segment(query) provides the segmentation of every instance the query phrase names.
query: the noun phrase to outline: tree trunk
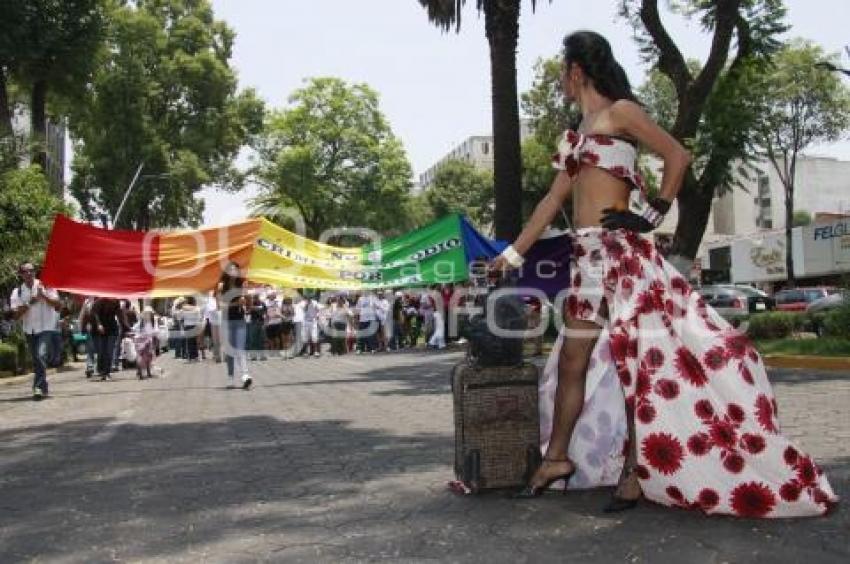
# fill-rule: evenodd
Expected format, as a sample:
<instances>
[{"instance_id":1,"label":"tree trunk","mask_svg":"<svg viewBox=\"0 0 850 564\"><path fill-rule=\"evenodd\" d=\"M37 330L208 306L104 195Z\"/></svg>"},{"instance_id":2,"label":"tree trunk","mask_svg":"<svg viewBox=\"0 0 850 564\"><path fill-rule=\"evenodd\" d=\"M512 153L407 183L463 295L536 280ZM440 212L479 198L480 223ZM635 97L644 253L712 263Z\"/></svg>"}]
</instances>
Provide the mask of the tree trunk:
<instances>
[{"instance_id":1,"label":"tree trunk","mask_svg":"<svg viewBox=\"0 0 850 564\"><path fill-rule=\"evenodd\" d=\"M680 270L682 275L688 277L689 270L697 253L708 222L713 198L713 190L707 190L699 184L692 171L689 171L686 176L682 188L677 197L679 215L670 253L671 261Z\"/></svg>"},{"instance_id":2,"label":"tree trunk","mask_svg":"<svg viewBox=\"0 0 850 564\"><path fill-rule=\"evenodd\" d=\"M0 66L0 139L13 135L12 116L11 107L9 103L7 85L5 72L2 66Z\"/></svg>"},{"instance_id":3,"label":"tree trunk","mask_svg":"<svg viewBox=\"0 0 850 564\"><path fill-rule=\"evenodd\" d=\"M30 110L31 112L31 145L33 149L33 164L37 164L41 166L43 171L47 174L46 130L47 129L46 114L47 82L44 80L38 80L33 83L32 89Z\"/></svg>"},{"instance_id":4,"label":"tree trunk","mask_svg":"<svg viewBox=\"0 0 850 564\"><path fill-rule=\"evenodd\" d=\"M793 198L793 185L786 187L786 223L785 228L786 250L786 272L788 287L792 288L796 287L796 282L794 270L793 253L793 215L794 211Z\"/></svg>"},{"instance_id":5,"label":"tree trunk","mask_svg":"<svg viewBox=\"0 0 850 564\"><path fill-rule=\"evenodd\" d=\"M512 242L519 234L522 224L522 169L516 72L516 54L519 24L520 0L493 0L485 4L485 28L490 47L494 152L494 182L495 202L494 225L496 238Z\"/></svg>"}]
</instances>

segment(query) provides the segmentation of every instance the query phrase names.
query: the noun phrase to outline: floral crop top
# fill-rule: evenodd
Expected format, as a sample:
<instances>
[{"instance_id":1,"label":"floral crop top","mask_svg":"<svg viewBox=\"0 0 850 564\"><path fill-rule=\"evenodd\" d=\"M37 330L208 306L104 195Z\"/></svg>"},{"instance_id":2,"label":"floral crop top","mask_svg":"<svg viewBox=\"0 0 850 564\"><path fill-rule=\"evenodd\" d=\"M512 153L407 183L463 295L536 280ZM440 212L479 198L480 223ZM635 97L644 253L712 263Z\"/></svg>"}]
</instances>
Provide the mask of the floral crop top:
<instances>
[{"instance_id":1,"label":"floral crop top","mask_svg":"<svg viewBox=\"0 0 850 564\"><path fill-rule=\"evenodd\" d=\"M553 155L552 164L554 168L565 171L572 177L576 176L582 166L598 167L627 182L633 189L637 189L644 194L646 189L644 180L637 170L637 148L629 142L624 139L602 134L582 134L570 129L564 132L558 143L558 152Z\"/></svg>"}]
</instances>

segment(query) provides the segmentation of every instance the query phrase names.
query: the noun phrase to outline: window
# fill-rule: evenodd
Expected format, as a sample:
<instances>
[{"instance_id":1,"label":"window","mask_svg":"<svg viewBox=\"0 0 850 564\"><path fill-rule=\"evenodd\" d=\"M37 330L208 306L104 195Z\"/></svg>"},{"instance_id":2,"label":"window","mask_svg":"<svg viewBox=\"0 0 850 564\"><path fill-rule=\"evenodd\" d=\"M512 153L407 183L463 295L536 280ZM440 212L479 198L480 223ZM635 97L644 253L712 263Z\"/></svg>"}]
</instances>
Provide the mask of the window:
<instances>
[{"instance_id":1,"label":"window","mask_svg":"<svg viewBox=\"0 0 850 564\"><path fill-rule=\"evenodd\" d=\"M489 143L487 142L483 142L482 145L482 152L484 155L488 155L489 153Z\"/></svg>"}]
</instances>

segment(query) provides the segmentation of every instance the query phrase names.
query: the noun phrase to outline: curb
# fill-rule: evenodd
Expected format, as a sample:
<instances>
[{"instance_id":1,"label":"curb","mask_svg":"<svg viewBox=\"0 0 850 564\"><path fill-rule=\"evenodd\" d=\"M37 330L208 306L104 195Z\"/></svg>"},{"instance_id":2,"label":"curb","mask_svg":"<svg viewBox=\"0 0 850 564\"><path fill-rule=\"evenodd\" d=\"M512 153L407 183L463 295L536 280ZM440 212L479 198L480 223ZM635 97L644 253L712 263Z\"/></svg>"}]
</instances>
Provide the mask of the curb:
<instances>
[{"instance_id":1,"label":"curb","mask_svg":"<svg viewBox=\"0 0 850 564\"><path fill-rule=\"evenodd\" d=\"M764 361L767 366L777 368L793 368L802 369L825 370L850 371L850 358L846 357L832 357L800 355L786 355L777 354L773 355L764 355Z\"/></svg>"},{"instance_id":2,"label":"curb","mask_svg":"<svg viewBox=\"0 0 850 564\"><path fill-rule=\"evenodd\" d=\"M69 362L61 368L48 368L46 372L48 377L75 372L80 370L80 366L84 368L85 363L79 363ZM23 383L31 383L35 374L31 372L27 374L16 376L12 376L0 378L0 387L13 385Z\"/></svg>"}]
</instances>

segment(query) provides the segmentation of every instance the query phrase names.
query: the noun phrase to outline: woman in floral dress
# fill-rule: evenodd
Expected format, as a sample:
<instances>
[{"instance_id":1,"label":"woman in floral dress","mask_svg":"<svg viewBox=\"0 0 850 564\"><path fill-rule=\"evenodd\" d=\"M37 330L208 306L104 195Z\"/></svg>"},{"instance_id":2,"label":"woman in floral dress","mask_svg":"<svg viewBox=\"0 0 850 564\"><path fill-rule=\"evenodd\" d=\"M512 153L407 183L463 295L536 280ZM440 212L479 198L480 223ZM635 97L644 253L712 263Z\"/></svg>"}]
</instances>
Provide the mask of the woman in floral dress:
<instances>
[{"instance_id":1,"label":"woman in floral dress","mask_svg":"<svg viewBox=\"0 0 850 564\"><path fill-rule=\"evenodd\" d=\"M554 218L566 199L572 196L574 213L572 285L561 294L566 327L550 362L550 374L557 365L555 393L545 394L551 380L544 379L540 396L550 399L552 410L543 405L545 458L519 497L535 497L554 484L580 476L595 456L600 468L585 485L599 485L611 480L612 460L625 451L617 490L606 512L632 508L641 496L659 504L748 517L797 517L823 514L838 499L815 462L780 433L777 408L762 360L749 341L709 308L643 234L659 226L681 187L691 157L684 148L648 117L635 99L626 76L604 37L592 32L577 32L566 37L562 81L565 96L581 108L582 124L562 136L553 164L560 172L519 237L491 266L496 270L522 267L522 255ZM659 197L647 199L636 165L638 143L662 158L664 165ZM617 425L625 413L627 437L618 437ZM602 449L599 441L578 442L581 435L606 438ZM588 452L591 443L599 452Z\"/></svg>"}]
</instances>

